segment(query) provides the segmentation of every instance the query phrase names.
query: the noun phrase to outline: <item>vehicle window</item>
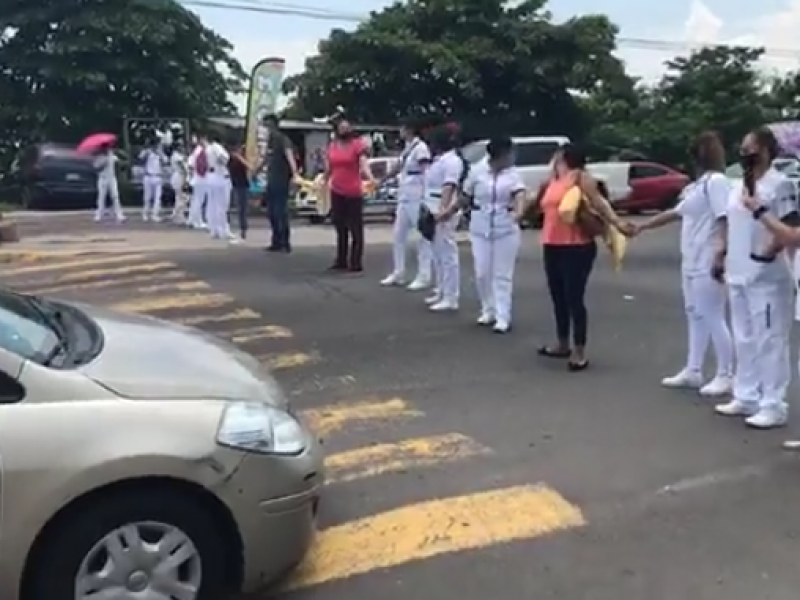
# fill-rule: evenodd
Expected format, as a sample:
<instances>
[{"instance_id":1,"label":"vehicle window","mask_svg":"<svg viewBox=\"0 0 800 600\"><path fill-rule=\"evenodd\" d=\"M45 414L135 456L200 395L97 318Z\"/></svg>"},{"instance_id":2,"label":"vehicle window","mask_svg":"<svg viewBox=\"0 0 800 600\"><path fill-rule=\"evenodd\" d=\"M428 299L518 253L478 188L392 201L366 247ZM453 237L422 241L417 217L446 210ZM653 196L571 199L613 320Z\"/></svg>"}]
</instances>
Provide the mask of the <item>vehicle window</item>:
<instances>
[{"instance_id":1,"label":"vehicle window","mask_svg":"<svg viewBox=\"0 0 800 600\"><path fill-rule=\"evenodd\" d=\"M743 176L743 170L740 164L734 163L727 168L725 172L726 177L733 179L741 179Z\"/></svg>"},{"instance_id":2,"label":"vehicle window","mask_svg":"<svg viewBox=\"0 0 800 600\"><path fill-rule=\"evenodd\" d=\"M388 169L387 168L388 163L384 160L378 160L370 163L371 170L375 178L383 178L386 174Z\"/></svg>"},{"instance_id":3,"label":"vehicle window","mask_svg":"<svg viewBox=\"0 0 800 600\"><path fill-rule=\"evenodd\" d=\"M466 145L462 150L462 154L466 162L470 164L475 164L484 158L486 154L486 142L480 141L481 142L476 142Z\"/></svg>"},{"instance_id":4,"label":"vehicle window","mask_svg":"<svg viewBox=\"0 0 800 600\"><path fill-rule=\"evenodd\" d=\"M0 404L12 404L21 401L25 395L23 386L15 379L4 372L0 371Z\"/></svg>"},{"instance_id":5,"label":"vehicle window","mask_svg":"<svg viewBox=\"0 0 800 600\"><path fill-rule=\"evenodd\" d=\"M516 166L537 166L548 165L559 148L560 144L556 142L526 142L515 145L515 162Z\"/></svg>"},{"instance_id":6,"label":"vehicle window","mask_svg":"<svg viewBox=\"0 0 800 600\"><path fill-rule=\"evenodd\" d=\"M630 168L630 179L638 179L656 177L660 177L669 174L668 170L662 167L655 165L632 165Z\"/></svg>"},{"instance_id":7,"label":"vehicle window","mask_svg":"<svg viewBox=\"0 0 800 600\"><path fill-rule=\"evenodd\" d=\"M44 362L46 358L61 342L58 335L33 308L26 303L25 297L2 291L0 295L0 347L25 358L40 363Z\"/></svg>"}]
</instances>

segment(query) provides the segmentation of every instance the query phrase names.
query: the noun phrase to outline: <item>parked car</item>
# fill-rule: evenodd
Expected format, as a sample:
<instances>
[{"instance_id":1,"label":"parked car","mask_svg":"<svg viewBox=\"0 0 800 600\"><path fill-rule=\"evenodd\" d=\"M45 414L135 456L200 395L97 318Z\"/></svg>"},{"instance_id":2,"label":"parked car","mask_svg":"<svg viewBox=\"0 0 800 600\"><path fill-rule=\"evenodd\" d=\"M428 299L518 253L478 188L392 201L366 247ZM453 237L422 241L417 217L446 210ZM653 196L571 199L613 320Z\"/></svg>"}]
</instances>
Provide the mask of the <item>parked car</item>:
<instances>
[{"instance_id":1,"label":"parked car","mask_svg":"<svg viewBox=\"0 0 800 600\"><path fill-rule=\"evenodd\" d=\"M685 186L689 183L690 179L686 174L661 164L653 162L633 161L634 162L594 163L589 167L607 182L614 210L631 214L638 214L645 211L661 211L669 209L676 205ZM627 193L621 192L627 186Z\"/></svg>"},{"instance_id":2,"label":"parked car","mask_svg":"<svg viewBox=\"0 0 800 600\"><path fill-rule=\"evenodd\" d=\"M183 600L219 599L256 589L277 579L301 561L312 541L319 498L323 482L323 460L318 440L294 412L271 375L255 359L223 341L193 329L150 318L121 314L95 307L30 296L0 289L0 440L2 515L0 546L0 596L5 600L36 600L106 598L179 598Z\"/></svg>"}]
</instances>

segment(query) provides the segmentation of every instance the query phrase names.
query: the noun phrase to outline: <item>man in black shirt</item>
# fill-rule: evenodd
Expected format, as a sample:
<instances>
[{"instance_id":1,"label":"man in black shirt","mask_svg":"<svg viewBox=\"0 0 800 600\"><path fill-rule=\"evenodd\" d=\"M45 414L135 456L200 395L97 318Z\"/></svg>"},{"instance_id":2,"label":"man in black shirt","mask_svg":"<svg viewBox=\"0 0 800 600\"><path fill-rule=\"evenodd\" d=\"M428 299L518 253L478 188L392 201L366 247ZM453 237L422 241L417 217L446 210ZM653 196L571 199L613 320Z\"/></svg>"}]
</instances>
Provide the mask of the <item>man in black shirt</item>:
<instances>
[{"instance_id":1,"label":"man in black shirt","mask_svg":"<svg viewBox=\"0 0 800 600\"><path fill-rule=\"evenodd\" d=\"M294 156L291 142L286 135L280 131L278 117L272 114L264 117L264 123L269 132L267 154L265 158L266 177L265 203L267 208L272 231L272 243L266 250L276 252L290 252L290 225L289 202L291 183L300 176Z\"/></svg>"}]
</instances>

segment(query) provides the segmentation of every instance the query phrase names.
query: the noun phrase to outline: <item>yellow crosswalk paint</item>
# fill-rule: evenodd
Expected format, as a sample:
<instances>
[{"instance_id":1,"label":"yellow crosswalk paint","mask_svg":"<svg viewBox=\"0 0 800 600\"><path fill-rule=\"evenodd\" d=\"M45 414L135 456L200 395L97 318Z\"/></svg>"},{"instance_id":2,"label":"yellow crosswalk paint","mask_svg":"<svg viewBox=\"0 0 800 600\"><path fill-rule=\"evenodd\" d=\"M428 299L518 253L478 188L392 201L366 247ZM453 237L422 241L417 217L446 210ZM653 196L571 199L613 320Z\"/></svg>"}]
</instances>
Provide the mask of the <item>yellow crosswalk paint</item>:
<instances>
[{"instance_id":1,"label":"yellow crosswalk paint","mask_svg":"<svg viewBox=\"0 0 800 600\"><path fill-rule=\"evenodd\" d=\"M579 527L587 523L581 511L553 490L543 485L513 487L455 497L427 501L357 520L322 531L307 558L286 585L287 589L303 588L429 558L440 555L544 536L562 530Z\"/></svg>"},{"instance_id":2,"label":"yellow crosswalk paint","mask_svg":"<svg viewBox=\"0 0 800 600\"><path fill-rule=\"evenodd\" d=\"M156 281L174 281L189 278L190 274L180 271L169 271L167 272L129 277L115 278L106 280L85 282L79 282L61 285L38 287L26 285L21 286L17 286L29 293L36 294L50 294L73 290L97 290L118 287L134 286L138 284L155 282Z\"/></svg>"},{"instance_id":3,"label":"yellow crosswalk paint","mask_svg":"<svg viewBox=\"0 0 800 600\"><path fill-rule=\"evenodd\" d=\"M220 323L225 323L237 321L249 321L262 319L262 317L259 313L250 309L240 309L232 312L220 315L202 315L172 319L176 322L188 326L199 326Z\"/></svg>"},{"instance_id":4,"label":"yellow crosswalk paint","mask_svg":"<svg viewBox=\"0 0 800 600\"><path fill-rule=\"evenodd\" d=\"M332 405L316 409L310 409L302 412L303 417L317 434L326 435L339 431L352 424L357 425L367 423L416 418L422 416L422 412L410 407L402 398L392 398L383 400L375 399Z\"/></svg>"},{"instance_id":5,"label":"yellow crosswalk paint","mask_svg":"<svg viewBox=\"0 0 800 600\"><path fill-rule=\"evenodd\" d=\"M140 293L153 293L165 291L175 291L177 292L205 290L210 289L211 286L206 282L197 280L198 281L185 281L173 283L151 285L149 286L138 287L136 291Z\"/></svg>"},{"instance_id":6,"label":"yellow crosswalk paint","mask_svg":"<svg viewBox=\"0 0 800 600\"><path fill-rule=\"evenodd\" d=\"M73 273L68 273L55 278L58 283L87 281L93 279L109 279L121 275L132 275L136 273L152 273L158 271L163 271L177 268L176 264L171 262L163 261L159 262L127 265L123 267L117 267L105 269L93 269L83 270Z\"/></svg>"},{"instance_id":7,"label":"yellow crosswalk paint","mask_svg":"<svg viewBox=\"0 0 800 600\"><path fill-rule=\"evenodd\" d=\"M55 258L72 257L81 255L87 253L83 251L35 251L13 250L0 250L0 264L17 263L34 263Z\"/></svg>"},{"instance_id":8,"label":"yellow crosswalk paint","mask_svg":"<svg viewBox=\"0 0 800 600\"><path fill-rule=\"evenodd\" d=\"M158 296L113 304L112 308L123 312L144 313L183 309L204 309L221 307L235 302L234 298L226 294L187 294L185 295L178 295Z\"/></svg>"},{"instance_id":9,"label":"yellow crosswalk paint","mask_svg":"<svg viewBox=\"0 0 800 600\"><path fill-rule=\"evenodd\" d=\"M403 472L413 468L427 467L459 461L467 458L490 453L491 451L468 437L457 433L405 440L396 443L384 443L331 455L325 461L328 482L341 483L391 473Z\"/></svg>"},{"instance_id":10,"label":"yellow crosswalk paint","mask_svg":"<svg viewBox=\"0 0 800 600\"><path fill-rule=\"evenodd\" d=\"M263 339L287 339L293 337L292 331L284 327L275 325L264 325L262 326L256 326L249 328L244 328L217 334L223 337L227 338L235 343L240 344L244 344Z\"/></svg>"},{"instance_id":11,"label":"yellow crosswalk paint","mask_svg":"<svg viewBox=\"0 0 800 600\"><path fill-rule=\"evenodd\" d=\"M295 368L312 364L318 361L318 356L301 352L288 352L278 354L261 356L257 358L269 369L274 370L281 370Z\"/></svg>"},{"instance_id":12,"label":"yellow crosswalk paint","mask_svg":"<svg viewBox=\"0 0 800 600\"><path fill-rule=\"evenodd\" d=\"M28 266L22 266L14 268L0 270L0 274L6 277L63 270L74 269L88 268L100 265L127 263L145 260L149 258L144 254L124 254L122 255L103 255L93 258L88 258L76 260L48 262L47 264L35 264Z\"/></svg>"}]
</instances>

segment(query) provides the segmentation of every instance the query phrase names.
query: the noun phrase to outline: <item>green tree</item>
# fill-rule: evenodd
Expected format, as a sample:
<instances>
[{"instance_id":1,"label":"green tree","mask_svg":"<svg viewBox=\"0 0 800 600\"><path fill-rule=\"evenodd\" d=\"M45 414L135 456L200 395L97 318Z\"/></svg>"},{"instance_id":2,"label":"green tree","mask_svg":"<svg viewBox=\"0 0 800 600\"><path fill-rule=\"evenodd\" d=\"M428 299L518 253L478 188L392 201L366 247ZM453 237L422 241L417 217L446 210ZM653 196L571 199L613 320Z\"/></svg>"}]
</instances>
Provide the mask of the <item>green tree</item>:
<instances>
[{"instance_id":1,"label":"green tree","mask_svg":"<svg viewBox=\"0 0 800 600\"><path fill-rule=\"evenodd\" d=\"M587 123L573 93L593 91L605 79L625 76L622 64L613 55L617 30L604 16L592 15L572 19L562 24L554 23L542 0L527 0L511 6L502 0L414 0L396 4L373 15L352 33L338 30L320 44L319 55L307 61L305 72L286 81L285 90L295 95L287 114L304 118L329 114L338 105L344 106L354 119L364 122L393 122L410 112L444 114L458 119L476 136L503 129L517 134L547 132L583 137Z\"/></svg>"},{"instance_id":2,"label":"green tree","mask_svg":"<svg viewBox=\"0 0 800 600\"><path fill-rule=\"evenodd\" d=\"M90 132L101 130L120 132L123 117L179 117L194 118L235 112L228 95L242 91L246 77L240 65L231 55L232 44L204 26L198 17L173 0L41 0L33 4L24 0L4 0L0 6L0 32L9 30L10 34L0 42L0 138L6 143L17 144L33 137L73 141Z\"/></svg>"}]
</instances>

